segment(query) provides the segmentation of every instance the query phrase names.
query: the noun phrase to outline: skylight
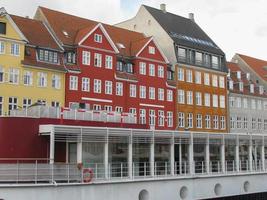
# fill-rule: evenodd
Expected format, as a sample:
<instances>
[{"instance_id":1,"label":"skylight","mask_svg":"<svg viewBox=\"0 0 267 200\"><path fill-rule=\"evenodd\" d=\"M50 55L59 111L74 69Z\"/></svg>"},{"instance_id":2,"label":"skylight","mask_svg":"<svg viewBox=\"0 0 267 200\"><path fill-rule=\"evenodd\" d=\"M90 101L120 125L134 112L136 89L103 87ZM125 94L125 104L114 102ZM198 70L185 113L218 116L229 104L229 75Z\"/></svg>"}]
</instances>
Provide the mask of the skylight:
<instances>
[{"instance_id":1,"label":"skylight","mask_svg":"<svg viewBox=\"0 0 267 200\"><path fill-rule=\"evenodd\" d=\"M70 35L64 30L62 31L65 36L68 37Z\"/></svg>"},{"instance_id":2,"label":"skylight","mask_svg":"<svg viewBox=\"0 0 267 200\"><path fill-rule=\"evenodd\" d=\"M207 46L217 48L219 48L211 42L196 38L195 38L188 36L180 34L173 32L168 33L171 35L169 36L176 38L188 41L193 43L197 43L198 44Z\"/></svg>"}]
</instances>

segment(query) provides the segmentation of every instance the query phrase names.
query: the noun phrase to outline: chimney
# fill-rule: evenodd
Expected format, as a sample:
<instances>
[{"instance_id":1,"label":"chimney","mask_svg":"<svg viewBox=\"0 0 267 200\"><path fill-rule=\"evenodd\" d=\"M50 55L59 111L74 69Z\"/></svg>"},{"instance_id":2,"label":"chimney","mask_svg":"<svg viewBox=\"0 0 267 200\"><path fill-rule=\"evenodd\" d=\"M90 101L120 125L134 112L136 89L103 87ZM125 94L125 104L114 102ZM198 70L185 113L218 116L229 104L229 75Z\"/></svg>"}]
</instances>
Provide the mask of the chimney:
<instances>
[{"instance_id":1,"label":"chimney","mask_svg":"<svg viewBox=\"0 0 267 200\"><path fill-rule=\"evenodd\" d=\"M194 13L189 13L188 17L191 21L195 22L194 15Z\"/></svg>"},{"instance_id":2,"label":"chimney","mask_svg":"<svg viewBox=\"0 0 267 200\"><path fill-rule=\"evenodd\" d=\"M165 13L166 13L166 4L162 3L161 5L160 3L160 10Z\"/></svg>"}]
</instances>

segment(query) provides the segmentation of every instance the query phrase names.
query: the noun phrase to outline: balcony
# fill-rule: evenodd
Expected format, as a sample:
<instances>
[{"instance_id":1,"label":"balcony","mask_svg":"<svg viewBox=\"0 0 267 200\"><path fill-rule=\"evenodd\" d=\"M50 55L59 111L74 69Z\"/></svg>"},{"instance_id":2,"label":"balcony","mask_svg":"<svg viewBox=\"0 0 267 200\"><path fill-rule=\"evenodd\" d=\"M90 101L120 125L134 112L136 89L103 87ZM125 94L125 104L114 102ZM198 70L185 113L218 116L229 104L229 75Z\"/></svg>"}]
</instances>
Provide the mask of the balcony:
<instances>
[{"instance_id":1,"label":"balcony","mask_svg":"<svg viewBox=\"0 0 267 200\"><path fill-rule=\"evenodd\" d=\"M129 113L122 113L110 111L98 111L88 110L90 111L79 109L80 110L74 109L64 108L54 107L42 106L38 105L40 106L35 106L20 110L12 110L10 113L10 117L19 117L40 118L60 119L75 120L92 121L101 122L122 123L133 124L137 124L137 120L136 115Z\"/></svg>"}]
</instances>

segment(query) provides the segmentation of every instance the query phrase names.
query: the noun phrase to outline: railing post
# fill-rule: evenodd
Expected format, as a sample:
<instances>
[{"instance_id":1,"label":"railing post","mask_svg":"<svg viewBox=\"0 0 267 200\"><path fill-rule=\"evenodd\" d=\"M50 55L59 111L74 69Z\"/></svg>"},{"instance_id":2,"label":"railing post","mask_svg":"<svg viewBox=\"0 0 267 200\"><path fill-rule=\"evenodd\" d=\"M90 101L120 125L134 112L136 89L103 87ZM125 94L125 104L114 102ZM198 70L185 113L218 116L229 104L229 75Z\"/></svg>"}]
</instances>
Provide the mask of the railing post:
<instances>
[{"instance_id":1,"label":"railing post","mask_svg":"<svg viewBox=\"0 0 267 200\"><path fill-rule=\"evenodd\" d=\"M19 181L19 160L17 160L17 184Z\"/></svg>"},{"instance_id":2,"label":"railing post","mask_svg":"<svg viewBox=\"0 0 267 200\"><path fill-rule=\"evenodd\" d=\"M210 165L210 158L209 143L209 136L207 135L205 147L205 170L208 175L210 171L209 163Z\"/></svg>"},{"instance_id":3,"label":"railing post","mask_svg":"<svg viewBox=\"0 0 267 200\"><path fill-rule=\"evenodd\" d=\"M120 163L120 168L121 174L120 172L121 178L122 180L123 174L123 165L124 164Z\"/></svg>"},{"instance_id":4,"label":"railing post","mask_svg":"<svg viewBox=\"0 0 267 200\"><path fill-rule=\"evenodd\" d=\"M95 178L98 179L98 165L99 164L95 163Z\"/></svg>"},{"instance_id":5,"label":"railing post","mask_svg":"<svg viewBox=\"0 0 267 200\"><path fill-rule=\"evenodd\" d=\"M144 177L146 177L147 171L146 170L147 166L145 161L144 166Z\"/></svg>"},{"instance_id":6,"label":"railing post","mask_svg":"<svg viewBox=\"0 0 267 200\"><path fill-rule=\"evenodd\" d=\"M154 152L154 130L153 132L153 136L151 140L152 140L150 144L150 155L149 159L150 163L150 174L153 178L154 174L155 176L154 169L155 158L154 155L155 157Z\"/></svg>"},{"instance_id":7,"label":"railing post","mask_svg":"<svg viewBox=\"0 0 267 200\"><path fill-rule=\"evenodd\" d=\"M69 184L70 180L70 164L68 162L67 167L67 181Z\"/></svg>"},{"instance_id":8,"label":"railing post","mask_svg":"<svg viewBox=\"0 0 267 200\"><path fill-rule=\"evenodd\" d=\"M261 163L262 171L265 171L265 140L264 142L265 139L263 135L262 139L261 150Z\"/></svg>"},{"instance_id":9,"label":"railing post","mask_svg":"<svg viewBox=\"0 0 267 200\"><path fill-rule=\"evenodd\" d=\"M251 173L253 170L253 166L252 161L253 163L252 152L253 148L252 143L252 137L250 136L249 140L249 144L248 155L249 153L248 157L249 167L248 169Z\"/></svg>"},{"instance_id":10,"label":"railing post","mask_svg":"<svg viewBox=\"0 0 267 200\"><path fill-rule=\"evenodd\" d=\"M109 137L108 132L108 128L107 130L106 141L104 145L104 162L105 174L105 178L108 179L109 175L109 171L108 167L109 168L108 158L109 154L108 156L109 147L107 146L109 146L108 142L109 144L108 137Z\"/></svg>"},{"instance_id":11,"label":"railing post","mask_svg":"<svg viewBox=\"0 0 267 200\"><path fill-rule=\"evenodd\" d=\"M36 159L35 164L35 183L37 183L37 179L39 178L37 178L38 174L38 165L37 167L38 161Z\"/></svg>"},{"instance_id":12,"label":"railing post","mask_svg":"<svg viewBox=\"0 0 267 200\"><path fill-rule=\"evenodd\" d=\"M240 161L239 156L239 140L238 136L236 136L236 140L235 151L235 165L236 169L235 169L238 173L239 171L239 167L240 163L239 159Z\"/></svg>"},{"instance_id":13,"label":"railing post","mask_svg":"<svg viewBox=\"0 0 267 200\"><path fill-rule=\"evenodd\" d=\"M173 177L175 173L175 171L174 173L175 161L175 152L174 135L173 135L170 146L170 173Z\"/></svg>"},{"instance_id":14,"label":"railing post","mask_svg":"<svg viewBox=\"0 0 267 200\"><path fill-rule=\"evenodd\" d=\"M226 164L225 166L225 140L223 136L222 141L220 148L220 155L221 169L222 173L225 173L226 169L225 168Z\"/></svg>"},{"instance_id":15,"label":"railing post","mask_svg":"<svg viewBox=\"0 0 267 200\"><path fill-rule=\"evenodd\" d=\"M51 176L51 181L53 184L54 180L54 164L50 164Z\"/></svg>"},{"instance_id":16,"label":"railing post","mask_svg":"<svg viewBox=\"0 0 267 200\"><path fill-rule=\"evenodd\" d=\"M189 160L188 159L189 167L189 172L192 176L195 172L194 165L194 157L193 142L193 133L190 133L190 139L188 149L189 147L188 152L189 156L188 158Z\"/></svg>"},{"instance_id":17,"label":"railing post","mask_svg":"<svg viewBox=\"0 0 267 200\"><path fill-rule=\"evenodd\" d=\"M129 139L128 150L128 176L131 180L133 176L133 168L132 170L133 162L133 155L132 151L133 152L132 137L132 129L131 131L131 135Z\"/></svg>"}]
</instances>

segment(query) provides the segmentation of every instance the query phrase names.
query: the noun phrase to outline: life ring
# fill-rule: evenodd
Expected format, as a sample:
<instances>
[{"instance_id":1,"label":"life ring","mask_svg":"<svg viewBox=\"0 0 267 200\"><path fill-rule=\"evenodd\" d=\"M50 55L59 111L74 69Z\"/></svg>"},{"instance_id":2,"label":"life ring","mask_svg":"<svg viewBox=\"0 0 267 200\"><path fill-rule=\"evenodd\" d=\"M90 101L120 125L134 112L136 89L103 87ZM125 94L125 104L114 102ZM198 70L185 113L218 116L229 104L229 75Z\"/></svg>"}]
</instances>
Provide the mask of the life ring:
<instances>
[{"instance_id":1,"label":"life ring","mask_svg":"<svg viewBox=\"0 0 267 200\"><path fill-rule=\"evenodd\" d=\"M93 170L90 168L84 168L83 171L83 182L86 183L90 183L93 178Z\"/></svg>"}]
</instances>

